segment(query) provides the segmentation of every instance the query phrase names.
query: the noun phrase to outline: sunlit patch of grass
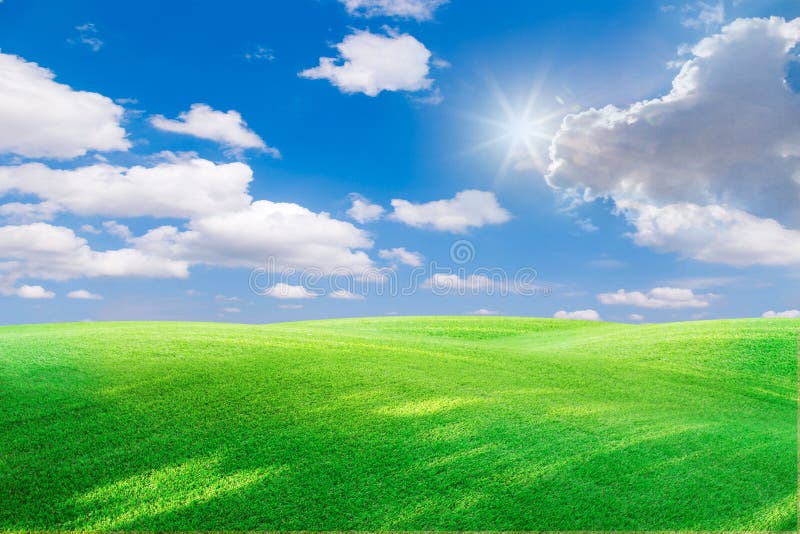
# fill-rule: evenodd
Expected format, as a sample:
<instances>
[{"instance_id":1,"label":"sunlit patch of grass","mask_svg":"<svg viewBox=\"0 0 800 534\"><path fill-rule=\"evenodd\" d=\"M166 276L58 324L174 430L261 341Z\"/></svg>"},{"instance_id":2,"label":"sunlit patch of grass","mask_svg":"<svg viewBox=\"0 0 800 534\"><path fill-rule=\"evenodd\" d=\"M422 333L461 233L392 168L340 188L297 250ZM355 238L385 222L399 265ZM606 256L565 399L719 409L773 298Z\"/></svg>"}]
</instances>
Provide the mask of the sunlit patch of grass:
<instances>
[{"instance_id":1,"label":"sunlit patch of grass","mask_svg":"<svg viewBox=\"0 0 800 534\"><path fill-rule=\"evenodd\" d=\"M248 469L225 474L220 472L220 454L215 454L207 457L194 458L182 463L141 474L95 488L75 499L74 504L80 515L73 526L85 530L118 530L135 523L139 519L145 517L156 517L162 514L192 507L227 494L237 492L286 470L286 466Z\"/></svg>"},{"instance_id":2,"label":"sunlit patch of grass","mask_svg":"<svg viewBox=\"0 0 800 534\"><path fill-rule=\"evenodd\" d=\"M404 403L392 406L387 406L377 409L377 413L400 417L409 417L430 415L453 409L478 403L480 399L454 398L449 398L444 397Z\"/></svg>"},{"instance_id":3,"label":"sunlit patch of grass","mask_svg":"<svg viewBox=\"0 0 800 534\"><path fill-rule=\"evenodd\" d=\"M170 323L103 323L0 327L0 530L745 530L788 530L796 528L797 486L797 366L799 321L774 319L631 326L615 324L499 317L417 317L320 321L260 326Z\"/></svg>"}]
</instances>

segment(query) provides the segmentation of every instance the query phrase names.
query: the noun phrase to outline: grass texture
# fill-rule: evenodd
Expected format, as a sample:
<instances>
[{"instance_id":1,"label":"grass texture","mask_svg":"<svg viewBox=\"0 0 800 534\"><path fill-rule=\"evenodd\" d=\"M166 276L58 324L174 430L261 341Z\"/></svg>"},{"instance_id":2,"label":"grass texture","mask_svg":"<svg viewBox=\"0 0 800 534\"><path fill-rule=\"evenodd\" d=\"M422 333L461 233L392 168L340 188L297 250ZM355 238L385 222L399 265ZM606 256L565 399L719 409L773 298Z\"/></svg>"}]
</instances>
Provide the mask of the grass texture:
<instances>
[{"instance_id":1,"label":"grass texture","mask_svg":"<svg viewBox=\"0 0 800 534\"><path fill-rule=\"evenodd\" d=\"M798 471L798 321L777 319L697 322L639 326L521 318L420 317L318 321L259 326L189 323L108 323L0 327L0 530L45 529L112 530L384 529L407 530L793 530L797 527Z\"/></svg>"}]
</instances>

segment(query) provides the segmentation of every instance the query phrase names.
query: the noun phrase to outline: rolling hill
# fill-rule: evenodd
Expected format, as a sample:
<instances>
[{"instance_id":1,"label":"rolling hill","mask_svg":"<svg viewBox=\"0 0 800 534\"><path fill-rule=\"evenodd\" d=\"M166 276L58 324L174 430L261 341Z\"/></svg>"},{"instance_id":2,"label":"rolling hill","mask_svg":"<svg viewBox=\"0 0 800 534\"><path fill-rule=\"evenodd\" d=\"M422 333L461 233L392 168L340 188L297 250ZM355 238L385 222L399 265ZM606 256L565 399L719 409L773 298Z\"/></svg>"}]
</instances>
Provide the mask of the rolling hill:
<instances>
[{"instance_id":1,"label":"rolling hill","mask_svg":"<svg viewBox=\"0 0 800 534\"><path fill-rule=\"evenodd\" d=\"M0 529L157 530L233 529L346 530L789 530L797 527L798 471L798 320L769 319L638 325L515 318L415 317L318 321L257 326L196 323L94 323L0 327Z\"/></svg>"}]
</instances>

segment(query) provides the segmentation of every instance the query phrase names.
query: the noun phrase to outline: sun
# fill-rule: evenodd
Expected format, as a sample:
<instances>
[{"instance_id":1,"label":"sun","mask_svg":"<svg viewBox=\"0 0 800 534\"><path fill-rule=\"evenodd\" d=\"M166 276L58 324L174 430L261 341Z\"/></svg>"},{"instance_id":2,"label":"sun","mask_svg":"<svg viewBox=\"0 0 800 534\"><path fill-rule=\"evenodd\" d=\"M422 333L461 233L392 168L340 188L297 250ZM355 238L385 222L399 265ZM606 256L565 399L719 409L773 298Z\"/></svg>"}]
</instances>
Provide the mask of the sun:
<instances>
[{"instance_id":1,"label":"sun","mask_svg":"<svg viewBox=\"0 0 800 534\"><path fill-rule=\"evenodd\" d=\"M514 105L505 92L498 87L493 88L495 108L494 116L473 116L488 130L488 139L477 146L478 149L501 146L505 150L499 171L500 176L512 168L518 170L533 170L544 172L548 163L548 148L553 137L558 128L559 121L567 112L560 97L552 98L557 105L550 105L542 95L541 84L536 84L522 105Z\"/></svg>"}]
</instances>

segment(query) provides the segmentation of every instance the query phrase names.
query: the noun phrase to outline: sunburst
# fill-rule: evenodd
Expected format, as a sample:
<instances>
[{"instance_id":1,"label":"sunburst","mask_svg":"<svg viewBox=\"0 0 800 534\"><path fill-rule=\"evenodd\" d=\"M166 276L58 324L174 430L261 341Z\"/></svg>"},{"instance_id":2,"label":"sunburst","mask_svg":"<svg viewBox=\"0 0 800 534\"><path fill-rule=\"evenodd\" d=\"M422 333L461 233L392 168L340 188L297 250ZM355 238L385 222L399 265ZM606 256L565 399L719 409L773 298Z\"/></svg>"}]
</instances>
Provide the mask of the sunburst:
<instances>
[{"instance_id":1,"label":"sunburst","mask_svg":"<svg viewBox=\"0 0 800 534\"><path fill-rule=\"evenodd\" d=\"M544 172L548 162L547 150L554 134L558 127L558 122L568 111L560 98L553 98L558 104L556 108L543 102L541 84L537 83L529 93L523 105L515 106L504 91L495 85L493 91L495 105L499 113L494 116L471 115L471 118L489 127L491 137L474 147L477 150L500 146L505 146L505 153L499 169L500 176L506 174L511 167L520 170L530 169Z\"/></svg>"}]
</instances>

